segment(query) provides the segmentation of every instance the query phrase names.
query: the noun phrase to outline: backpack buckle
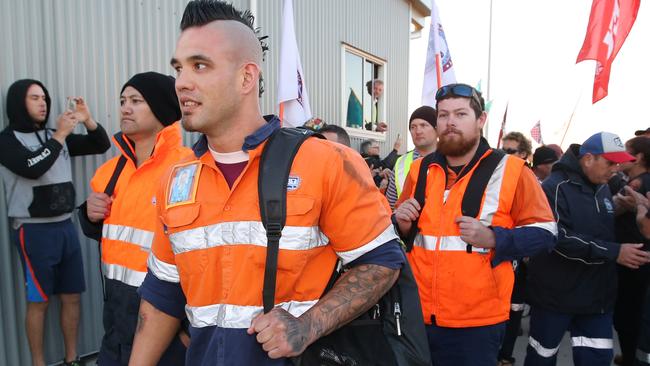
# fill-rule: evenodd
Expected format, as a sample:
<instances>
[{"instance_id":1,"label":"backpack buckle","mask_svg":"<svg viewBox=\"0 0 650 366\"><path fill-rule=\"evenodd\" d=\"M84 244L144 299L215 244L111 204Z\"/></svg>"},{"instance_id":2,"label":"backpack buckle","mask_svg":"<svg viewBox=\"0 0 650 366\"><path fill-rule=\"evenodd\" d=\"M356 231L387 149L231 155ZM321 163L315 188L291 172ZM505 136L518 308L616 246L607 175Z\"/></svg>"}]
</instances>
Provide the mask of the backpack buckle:
<instances>
[{"instance_id":1,"label":"backpack buckle","mask_svg":"<svg viewBox=\"0 0 650 366\"><path fill-rule=\"evenodd\" d=\"M266 227L267 237L271 239L280 239L282 234L282 225L279 223L268 223Z\"/></svg>"}]
</instances>

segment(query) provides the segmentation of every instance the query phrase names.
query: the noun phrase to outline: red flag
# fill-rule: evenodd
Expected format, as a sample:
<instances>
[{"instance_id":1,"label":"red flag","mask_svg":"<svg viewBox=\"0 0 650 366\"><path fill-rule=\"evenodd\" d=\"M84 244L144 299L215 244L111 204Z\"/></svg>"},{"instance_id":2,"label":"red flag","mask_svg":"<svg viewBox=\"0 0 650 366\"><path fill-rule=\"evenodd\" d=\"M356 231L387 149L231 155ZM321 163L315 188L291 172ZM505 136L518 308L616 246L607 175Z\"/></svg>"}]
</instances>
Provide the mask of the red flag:
<instances>
[{"instance_id":1,"label":"red flag","mask_svg":"<svg viewBox=\"0 0 650 366\"><path fill-rule=\"evenodd\" d=\"M505 130L507 115L508 105L507 105L505 110L501 126L499 133L497 145L497 149L500 148L502 140Z\"/></svg>"},{"instance_id":2,"label":"red flag","mask_svg":"<svg viewBox=\"0 0 650 366\"><path fill-rule=\"evenodd\" d=\"M597 60L592 101L594 103L607 96L609 79L612 63L631 29L636 18L640 4L640 0L594 0L592 6L587 32L583 45L578 55L576 63L586 60Z\"/></svg>"},{"instance_id":3,"label":"red flag","mask_svg":"<svg viewBox=\"0 0 650 366\"><path fill-rule=\"evenodd\" d=\"M541 121L537 121L537 122L533 127L530 132L533 139L539 144L543 144L543 141L541 133Z\"/></svg>"}]
</instances>

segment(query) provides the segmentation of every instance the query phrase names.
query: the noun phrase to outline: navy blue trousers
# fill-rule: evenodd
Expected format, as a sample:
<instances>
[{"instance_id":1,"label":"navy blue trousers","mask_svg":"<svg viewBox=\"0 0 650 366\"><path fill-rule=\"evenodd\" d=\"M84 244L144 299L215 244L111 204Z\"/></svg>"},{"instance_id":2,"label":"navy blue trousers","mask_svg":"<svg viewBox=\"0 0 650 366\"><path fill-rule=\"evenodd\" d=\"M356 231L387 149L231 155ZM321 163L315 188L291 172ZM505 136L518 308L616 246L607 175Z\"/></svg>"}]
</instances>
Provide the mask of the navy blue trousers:
<instances>
[{"instance_id":1,"label":"navy blue trousers","mask_svg":"<svg viewBox=\"0 0 650 366\"><path fill-rule=\"evenodd\" d=\"M478 327L460 328L453 328L441 327L434 325L428 325L426 328L433 366L495 366L498 353L502 343L505 331L505 322L494 325Z\"/></svg>"},{"instance_id":2,"label":"navy blue trousers","mask_svg":"<svg viewBox=\"0 0 650 366\"><path fill-rule=\"evenodd\" d=\"M529 342L524 366L556 366L557 353L561 341L566 331L570 332L573 351L574 366L610 366L613 356L613 345L612 312L601 314L567 314L555 312L533 306L531 309L530 330Z\"/></svg>"},{"instance_id":3,"label":"navy blue trousers","mask_svg":"<svg viewBox=\"0 0 650 366\"><path fill-rule=\"evenodd\" d=\"M639 326L640 330L640 334L635 355L635 364L641 366L646 366L650 365L650 290L647 290L645 297L645 301L642 308L642 315Z\"/></svg>"}]
</instances>

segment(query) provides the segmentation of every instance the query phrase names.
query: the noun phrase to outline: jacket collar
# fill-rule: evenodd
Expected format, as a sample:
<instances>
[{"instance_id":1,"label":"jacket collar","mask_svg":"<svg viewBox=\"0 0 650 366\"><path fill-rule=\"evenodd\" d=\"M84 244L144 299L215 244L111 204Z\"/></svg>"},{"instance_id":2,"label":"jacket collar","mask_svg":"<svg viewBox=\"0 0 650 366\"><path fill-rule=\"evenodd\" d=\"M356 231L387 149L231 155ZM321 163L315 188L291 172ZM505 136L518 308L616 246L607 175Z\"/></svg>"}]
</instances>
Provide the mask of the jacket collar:
<instances>
[{"instance_id":1,"label":"jacket collar","mask_svg":"<svg viewBox=\"0 0 650 366\"><path fill-rule=\"evenodd\" d=\"M560 171L568 178L570 182L581 186L583 191L588 192L597 191L600 185L591 183L585 175L579 162L579 154L580 144L572 144L558 162L553 165L552 172Z\"/></svg>"},{"instance_id":2,"label":"jacket collar","mask_svg":"<svg viewBox=\"0 0 650 366\"><path fill-rule=\"evenodd\" d=\"M261 144L269 138L274 131L280 128L280 120L274 115L267 115L263 117L267 123L261 127L252 134L246 137L243 144L242 149L244 151L254 150ZM199 158L208 152L208 145L207 138L203 133L192 148L196 157Z\"/></svg>"},{"instance_id":3,"label":"jacket collar","mask_svg":"<svg viewBox=\"0 0 650 366\"><path fill-rule=\"evenodd\" d=\"M156 142L151 157L155 159L156 157L182 145L182 136L180 124L176 122L162 129L156 136ZM120 131L113 136L113 140L122 155L136 163L135 147L135 143Z\"/></svg>"}]
</instances>

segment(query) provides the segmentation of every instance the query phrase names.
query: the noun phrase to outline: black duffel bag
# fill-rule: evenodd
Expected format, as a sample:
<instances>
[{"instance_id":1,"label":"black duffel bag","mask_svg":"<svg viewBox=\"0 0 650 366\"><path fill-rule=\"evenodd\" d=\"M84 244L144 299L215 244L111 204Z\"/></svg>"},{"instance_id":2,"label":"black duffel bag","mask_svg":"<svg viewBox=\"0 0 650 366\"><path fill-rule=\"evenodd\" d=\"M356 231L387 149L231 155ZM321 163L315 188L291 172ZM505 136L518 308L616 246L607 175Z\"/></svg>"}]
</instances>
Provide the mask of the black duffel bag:
<instances>
[{"instance_id":1,"label":"black duffel bag","mask_svg":"<svg viewBox=\"0 0 650 366\"><path fill-rule=\"evenodd\" d=\"M295 366L328 366L332 365L359 366L427 366L431 365L429 348L423 320L417 286L408 262L406 262L400 272L398 279L386 294L368 311L344 326L310 345L300 356L293 358ZM275 132L269 139L261 158L258 186L261 218L267 234L267 248L263 295L265 313L274 307L279 242L286 217L286 195L289 172L294 157L300 146L311 134L305 130L282 128ZM326 293L332 287L342 272L335 270L326 289Z\"/></svg>"}]
</instances>

